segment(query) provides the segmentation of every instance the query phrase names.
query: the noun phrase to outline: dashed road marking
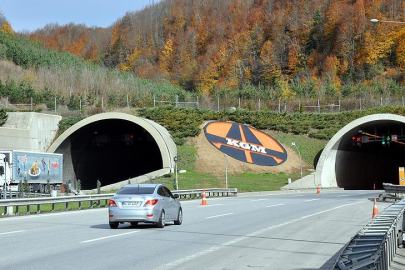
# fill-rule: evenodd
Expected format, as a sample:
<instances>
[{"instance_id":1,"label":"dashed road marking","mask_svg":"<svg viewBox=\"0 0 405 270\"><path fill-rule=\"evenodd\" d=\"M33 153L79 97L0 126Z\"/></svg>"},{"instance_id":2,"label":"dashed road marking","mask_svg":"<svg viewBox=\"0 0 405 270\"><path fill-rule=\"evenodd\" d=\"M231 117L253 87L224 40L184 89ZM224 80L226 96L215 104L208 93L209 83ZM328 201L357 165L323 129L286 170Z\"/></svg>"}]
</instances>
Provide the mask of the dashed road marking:
<instances>
[{"instance_id":1,"label":"dashed road marking","mask_svg":"<svg viewBox=\"0 0 405 270\"><path fill-rule=\"evenodd\" d=\"M312 199L304 201L305 202L309 202L318 200L320 199Z\"/></svg>"},{"instance_id":2,"label":"dashed road marking","mask_svg":"<svg viewBox=\"0 0 405 270\"><path fill-rule=\"evenodd\" d=\"M205 218L209 219L219 217L231 215L233 215L233 213L227 213L225 214L218 215L207 217Z\"/></svg>"},{"instance_id":3,"label":"dashed road marking","mask_svg":"<svg viewBox=\"0 0 405 270\"><path fill-rule=\"evenodd\" d=\"M27 230L19 230L17 231L13 231L1 233L0 234L1 235L13 234L16 233L24 232Z\"/></svg>"},{"instance_id":4,"label":"dashed road marking","mask_svg":"<svg viewBox=\"0 0 405 270\"><path fill-rule=\"evenodd\" d=\"M131 232L120 234L113 235L99 238L83 241L80 243L86 243L102 240L120 236L136 233L140 231L131 231Z\"/></svg>"},{"instance_id":5,"label":"dashed road marking","mask_svg":"<svg viewBox=\"0 0 405 270\"><path fill-rule=\"evenodd\" d=\"M271 205L265 207L268 208L279 206L283 206L285 204L277 204L275 205Z\"/></svg>"}]
</instances>

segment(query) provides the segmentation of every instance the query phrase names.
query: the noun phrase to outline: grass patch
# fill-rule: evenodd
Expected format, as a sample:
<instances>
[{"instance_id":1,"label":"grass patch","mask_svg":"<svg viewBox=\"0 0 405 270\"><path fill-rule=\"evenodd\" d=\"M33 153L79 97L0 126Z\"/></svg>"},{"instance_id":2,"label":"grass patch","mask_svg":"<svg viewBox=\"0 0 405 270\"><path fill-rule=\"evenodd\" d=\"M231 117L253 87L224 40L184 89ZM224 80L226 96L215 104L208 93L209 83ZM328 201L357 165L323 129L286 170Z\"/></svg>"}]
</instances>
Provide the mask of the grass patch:
<instances>
[{"instance_id":1,"label":"grass patch","mask_svg":"<svg viewBox=\"0 0 405 270\"><path fill-rule=\"evenodd\" d=\"M270 173L262 173L258 174L256 173L246 172L239 174L228 174L228 188L237 188L239 192L268 191L273 191L278 190L289 182L287 178L298 179L301 173L288 174L280 173L276 174ZM178 174L178 185L180 190L208 188L225 188L225 176L216 176L212 174L204 173L200 173L192 171L187 171L186 173ZM175 189L174 182L174 175L171 177L160 177L147 182L150 183L161 183L173 190Z\"/></svg>"},{"instance_id":2,"label":"grass patch","mask_svg":"<svg viewBox=\"0 0 405 270\"><path fill-rule=\"evenodd\" d=\"M280 190L281 187L285 186L288 182L288 178L296 179L300 177L300 173L291 174L277 173L279 174L265 173L258 174L250 173L245 173L237 174L228 176L228 187L234 187L238 188L238 192L248 192L267 191L271 191Z\"/></svg>"}]
</instances>

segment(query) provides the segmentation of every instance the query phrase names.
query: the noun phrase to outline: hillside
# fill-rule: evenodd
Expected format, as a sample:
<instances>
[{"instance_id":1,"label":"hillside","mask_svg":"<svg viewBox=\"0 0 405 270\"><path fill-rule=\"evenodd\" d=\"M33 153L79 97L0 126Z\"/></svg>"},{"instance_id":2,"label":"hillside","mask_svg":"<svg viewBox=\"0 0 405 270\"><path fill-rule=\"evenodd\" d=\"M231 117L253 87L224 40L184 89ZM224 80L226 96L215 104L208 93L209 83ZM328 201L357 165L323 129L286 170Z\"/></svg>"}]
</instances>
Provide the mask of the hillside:
<instances>
[{"instance_id":1,"label":"hillside","mask_svg":"<svg viewBox=\"0 0 405 270\"><path fill-rule=\"evenodd\" d=\"M91 28L72 24L61 26L52 24L29 35L29 39L38 41L55 50L70 52L91 62L131 72L139 77L168 82L190 91L205 95L222 95L255 98L259 97L273 99L310 98L359 97L389 95L400 95L404 92L402 71L405 64L404 28L394 24L371 24L370 18L402 21L403 2L399 1L293 0L226 0L222 1L208 0L163 0L141 11L128 13L107 29Z\"/></svg>"}]
</instances>

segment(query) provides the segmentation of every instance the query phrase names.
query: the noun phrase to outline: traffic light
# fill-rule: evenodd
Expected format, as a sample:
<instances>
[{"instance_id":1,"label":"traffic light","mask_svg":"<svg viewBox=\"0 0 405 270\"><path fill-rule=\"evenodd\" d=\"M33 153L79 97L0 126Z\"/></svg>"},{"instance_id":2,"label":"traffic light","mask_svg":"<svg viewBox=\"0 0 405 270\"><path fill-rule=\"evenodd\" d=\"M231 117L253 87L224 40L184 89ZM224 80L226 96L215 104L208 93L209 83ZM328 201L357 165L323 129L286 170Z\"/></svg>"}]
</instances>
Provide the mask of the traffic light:
<instances>
[{"instance_id":1,"label":"traffic light","mask_svg":"<svg viewBox=\"0 0 405 270\"><path fill-rule=\"evenodd\" d=\"M386 136L384 135L382 135L382 145L385 146L386 144Z\"/></svg>"},{"instance_id":2,"label":"traffic light","mask_svg":"<svg viewBox=\"0 0 405 270\"><path fill-rule=\"evenodd\" d=\"M390 146L390 143L391 139L389 135L386 137L386 142L387 146Z\"/></svg>"}]
</instances>

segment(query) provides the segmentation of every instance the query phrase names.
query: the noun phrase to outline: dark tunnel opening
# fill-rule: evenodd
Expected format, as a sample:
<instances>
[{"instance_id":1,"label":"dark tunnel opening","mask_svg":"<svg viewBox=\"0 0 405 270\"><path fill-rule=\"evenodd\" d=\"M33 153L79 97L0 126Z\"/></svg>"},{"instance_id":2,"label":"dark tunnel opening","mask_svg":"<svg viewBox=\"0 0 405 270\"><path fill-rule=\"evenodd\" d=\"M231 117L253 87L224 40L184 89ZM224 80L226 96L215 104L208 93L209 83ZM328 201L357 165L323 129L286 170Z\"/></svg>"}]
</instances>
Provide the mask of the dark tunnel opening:
<instances>
[{"instance_id":1,"label":"dark tunnel opening","mask_svg":"<svg viewBox=\"0 0 405 270\"><path fill-rule=\"evenodd\" d=\"M82 190L97 188L97 180L100 180L102 186L111 184L138 176L157 170L162 169L163 165L162 157L158 146L154 139L144 128L129 121L116 119L108 119L99 121L89 124L72 134L70 141L73 168L77 179L81 181Z\"/></svg>"},{"instance_id":2,"label":"dark tunnel opening","mask_svg":"<svg viewBox=\"0 0 405 270\"><path fill-rule=\"evenodd\" d=\"M375 184L376 189L381 189L383 183L399 184L399 167L405 167L405 147L404 124L396 121L372 121L357 127L346 133L342 138L338 147L335 166L337 185L342 188L349 189L373 189Z\"/></svg>"}]
</instances>

